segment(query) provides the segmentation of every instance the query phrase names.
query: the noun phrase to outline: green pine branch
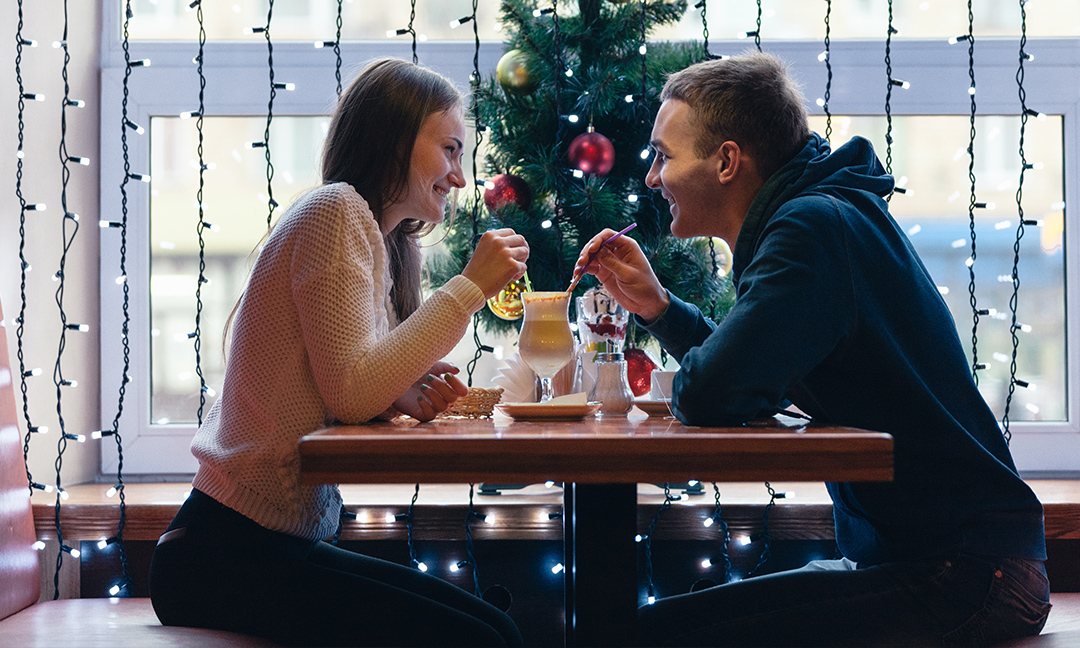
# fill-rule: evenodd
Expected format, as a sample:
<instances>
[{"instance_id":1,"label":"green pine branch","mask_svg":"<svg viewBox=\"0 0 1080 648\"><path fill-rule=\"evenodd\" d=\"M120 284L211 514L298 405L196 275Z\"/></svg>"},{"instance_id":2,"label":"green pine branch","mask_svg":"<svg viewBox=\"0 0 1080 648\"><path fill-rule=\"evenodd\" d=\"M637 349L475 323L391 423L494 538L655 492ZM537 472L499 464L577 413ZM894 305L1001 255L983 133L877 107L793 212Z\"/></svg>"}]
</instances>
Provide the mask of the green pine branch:
<instances>
[{"instance_id":1,"label":"green pine branch","mask_svg":"<svg viewBox=\"0 0 1080 648\"><path fill-rule=\"evenodd\" d=\"M481 180L506 172L521 177L532 189L533 201L526 208L510 203L493 212L470 195L463 203L446 241L447 254L434 257L427 266L431 285L440 285L463 269L473 250L473 219L479 233L495 227L511 227L526 237L530 245L529 276L535 290L562 290L569 284L573 265L582 246L602 228L620 229L635 221L639 226L631 235L642 245L662 283L676 295L698 305L707 315L721 319L734 300L729 279L717 277L707 244L676 239L669 232L670 220L667 202L643 185L650 161L643 158L666 75L707 57L701 42L648 42L645 90L642 97L641 3L579 0L577 13L564 4L559 14L559 33L552 15L534 16L537 0L503 0L501 11L506 51L517 50L527 57L527 69L537 88L525 96L506 91L493 74L476 86L472 100L487 145ZM608 176L576 178L567 156L568 147L590 124L614 144L615 164ZM645 3L646 34L659 25L677 23L688 8L685 0L670 2L659 0ZM481 313L482 329L489 332L517 330L521 322L501 320L485 308ZM588 275L575 290L578 294L597 283ZM648 342L648 334L636 327L637 344ZM568 120L570 114L579 116L576 124Z\"/></svg>"}]
</instances>

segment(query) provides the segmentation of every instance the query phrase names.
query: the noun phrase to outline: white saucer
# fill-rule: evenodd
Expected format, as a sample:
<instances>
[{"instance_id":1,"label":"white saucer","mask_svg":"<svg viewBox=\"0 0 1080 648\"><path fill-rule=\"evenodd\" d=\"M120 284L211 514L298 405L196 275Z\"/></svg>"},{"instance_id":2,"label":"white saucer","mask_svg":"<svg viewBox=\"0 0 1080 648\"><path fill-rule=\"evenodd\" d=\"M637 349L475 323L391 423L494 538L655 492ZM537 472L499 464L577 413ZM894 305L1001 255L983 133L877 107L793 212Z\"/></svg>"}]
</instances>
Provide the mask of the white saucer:
<instances>
[{"instance_id":1,"label":"white saucer","mask_svg":"<svg viewBox=\"0 0 1080 648\"><path fill-rule=\"evenodd\" d=\"M651 417L671 417L673 415L670 409L670 399L636 399L633 404Z\"/></svg>"},{"instance_id":2,"label":"white saucer","mask_svg":"<svg viewBox=\"0 0 1080 648\"><path fill-rule=\"evenodd\" d=\"M580 420L597 412L602 404L598 402L580 404L551 404L529 403L502 403L495 405L500 411L516 420Z\"/></svg>"}]
</instances>

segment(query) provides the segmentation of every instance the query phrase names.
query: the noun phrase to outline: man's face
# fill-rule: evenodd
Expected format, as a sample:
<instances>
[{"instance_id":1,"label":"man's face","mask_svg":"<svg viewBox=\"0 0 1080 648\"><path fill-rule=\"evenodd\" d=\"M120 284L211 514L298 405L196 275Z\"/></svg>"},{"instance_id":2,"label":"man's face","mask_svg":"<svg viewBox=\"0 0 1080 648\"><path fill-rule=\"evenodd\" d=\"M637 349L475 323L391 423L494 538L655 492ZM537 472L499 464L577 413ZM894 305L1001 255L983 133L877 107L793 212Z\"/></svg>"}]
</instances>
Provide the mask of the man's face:
<instances>
[{"instance_id":1,"label":"man's face","mask_svg":"<svg viewBox=\"0 0 1080 648\"><path fill-rule=\"evenodd\" d=\"M718 160L716 154L706 158L700 158L694 149L697 136L691 114L691 108L685 101L668 98L660 107L651 135L651 144L656 154L645 180L648 187L659 190L669 204L672 217L671 232L679 238L717 235L718 206L723 198L723 186L718 179Z\"/></svg>"}]
</instances>

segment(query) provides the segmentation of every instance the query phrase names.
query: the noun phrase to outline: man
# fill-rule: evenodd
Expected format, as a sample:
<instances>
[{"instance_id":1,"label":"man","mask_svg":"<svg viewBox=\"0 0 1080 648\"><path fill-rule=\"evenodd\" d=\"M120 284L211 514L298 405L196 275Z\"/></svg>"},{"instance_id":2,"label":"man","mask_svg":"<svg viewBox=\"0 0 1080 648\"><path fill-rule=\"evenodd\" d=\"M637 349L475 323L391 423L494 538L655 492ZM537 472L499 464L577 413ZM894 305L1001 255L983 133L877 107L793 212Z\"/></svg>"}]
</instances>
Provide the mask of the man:
<instances>
[{"instance_id":1,"label":"man","mask_svg":"<svg viewBox=\"0 0 1080 648\"><path fill-rule=\"evenodd\" d=\"M719 325L662 288L636 241L624 236L601 249L589 269L681 365L674 382L673 411L687 425L736 425L771 414L788 401L820 422L888 432L894 436L895 479L888 483L831 483L837 543L844 558L660 600L639 610L643 645L983 645L1040 632L1049 609L1042 506L1018 475L996 420L975 386L953 320L929 275L886 207L894 179L885 174L868 141L857 137L833 152L825 140L809 131L803 99L777 58L756 53L704 62L669 77L651 136L656 155L646 181L670 202L672 232L679 237L720 236L733 247L737 303ZM590 241L578 261L580 272L589 252L612 234L606 230Z\"/></svg>"}]
</instances>

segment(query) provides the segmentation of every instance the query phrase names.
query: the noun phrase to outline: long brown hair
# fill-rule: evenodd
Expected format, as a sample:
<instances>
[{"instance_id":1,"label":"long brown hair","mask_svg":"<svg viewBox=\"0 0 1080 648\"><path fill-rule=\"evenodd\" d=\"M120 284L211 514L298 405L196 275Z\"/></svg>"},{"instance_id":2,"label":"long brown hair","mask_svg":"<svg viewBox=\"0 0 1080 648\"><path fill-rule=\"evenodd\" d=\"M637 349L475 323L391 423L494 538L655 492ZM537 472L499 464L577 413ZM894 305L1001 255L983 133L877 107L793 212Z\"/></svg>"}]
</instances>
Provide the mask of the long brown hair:
<instances>
[{"instance_id":1,"label":"long brown hair","mask_svg":"<svg viewBox=\"0 0 1080 648\"><path fill-rule=\"evenodd\" d=\"M344 91L332 116L322 156L322 183L347 182L365 199L381 227L383 209L407 194L413 147L423 122L429 115L463 107L464 98L448 78L401 59L384 58L370 61ZM391 298L399 319L403 321L417 309L421 302L421 255L418 240L436 226L413 219L405 219L384 238L393 279ZM225 324L222 340L223 355L227 355L228 334L242 298L234 306ZM270 234L269 230L254 250L260 249Z\"/></svg>"},{"instance_id":2,"label":"long brown hair","mask_svg":"<svg viewBox=\"0 0 1080 648\"><path fill-rule=\"evenodd\" d=\"M384 58L369 63L343 93L331 120L323 152L322 167L322 183L347 182L367 201L380 225L384 209L407 194L411 157L415 141L426 118L433 114L459 108L463 105L463 96L446 77L403 60ZM402 321L418 308L421 302L421 255L417 239L434 229L434 225L411 219L406 219L384 238L394 281L390 299Z\"/></svg>"}]
</instances>

